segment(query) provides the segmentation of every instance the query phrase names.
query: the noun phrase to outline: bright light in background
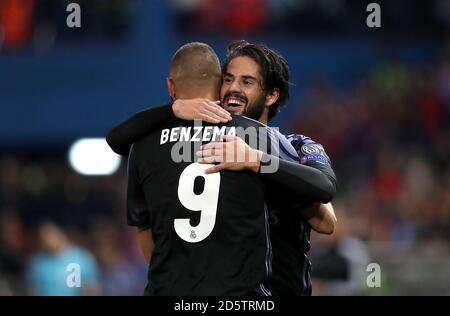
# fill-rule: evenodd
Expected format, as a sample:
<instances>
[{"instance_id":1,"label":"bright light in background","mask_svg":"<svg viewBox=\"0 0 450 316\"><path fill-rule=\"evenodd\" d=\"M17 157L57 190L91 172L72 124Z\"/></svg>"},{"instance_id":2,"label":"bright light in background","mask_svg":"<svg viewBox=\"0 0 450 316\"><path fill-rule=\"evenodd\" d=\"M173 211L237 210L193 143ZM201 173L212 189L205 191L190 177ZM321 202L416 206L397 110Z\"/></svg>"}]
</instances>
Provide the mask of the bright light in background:
<instances>
[{"instance_id":1,"label":"bright light in background","mask_svg":"<svg viewBox=\"0 0 450 316\"><path fill-rule=\"evenodd\" d=\"M104 175L110 175L116 172L120 165L121 160L120 156L114 153L110 148L104 138L87 138L78 140L69 148L69 161L72 168L77 172L83 175L95 176Z\"/></svg>"}]
</instances>

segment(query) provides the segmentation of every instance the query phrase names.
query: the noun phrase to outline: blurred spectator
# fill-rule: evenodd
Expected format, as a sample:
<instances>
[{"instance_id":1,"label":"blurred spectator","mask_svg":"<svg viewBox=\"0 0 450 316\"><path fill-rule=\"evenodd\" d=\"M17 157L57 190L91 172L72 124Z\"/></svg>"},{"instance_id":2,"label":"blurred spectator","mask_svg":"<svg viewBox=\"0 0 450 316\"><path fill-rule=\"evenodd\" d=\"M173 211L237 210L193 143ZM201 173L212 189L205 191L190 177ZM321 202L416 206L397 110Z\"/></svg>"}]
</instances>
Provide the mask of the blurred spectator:
<instances>
[{"instance_id":1,"label":"blurred spectator","mask_svg":"<svg viewBox=\"0 0 450 316\"><path fill-rule=\"evenodd\" d=\"M97 217L93 222L91 229L91 234L95 246L94 250L99 260L101 271L100 283L102 290L102 295L111 295L115 296L120 295L143 295L145 286L147 282L146 273L147 275L147 265L138 249L136 239L127 244L127 231L117 225L111 218L105 217Z\"/></svg>"},{"instance_id":2,"label":"blurred spectator","mask_svg":"<svg viewBox=\"0 0 450 316\"><path fill-rule=\"evenodd\" d=\"M197 33L212 33L222 35L226 35L232 32L244 34L266 33L273 34L340 34L344 33L353 34L362 34L365 30L364 21L368 2L344 0L213 0L170 0L170 7L175 14L179 32L193 31ZM378 1L382 8L383 15L383 26L381 30L385 34L409 35L407 34L439 36L443 34L450 24L448 16L449 6L447 0L437 0L425 2L417 0Z\"/></svg>"},{"instance_id":3,"label":"blurred spectator","mask_svg":"<svg viewBox=\"0 0 450 316\"><path fill-rule=\"evenodd\" d=\"M27 252L29 248L27 235L20 219L14 211L10 209L1 209L0 212L0 296L2 292L6 294L5 295L17 293L24 293L24 286L22 280L22 278L25 268L27 256Z\"/></svg>"},{"instance_id":4,"label":"blurred spectator","mask_svg":"<svg viewBox=\"0 0 450 316\"><path fill-rule=\"evenodd\" d=\"M0 30L3 30L3 43L6 49L20 48L24 46L31 37L33 21L33 12L35 8L35 0L4 0L0 2Z\"/></svg>"},{"instance_id":5,"label":"blurred spectator","mask_svg":"<svg viewBox=\"0 0 450 316\"><path fill-rule=\"evenodd\" d=\"M366 268L370 261L370 256L368 247L361 238L357 229L365 226L364 219L360 221L356 218L348 218L343 211L343 205L336 205L336 211L340 213L337 229L333 235L329 237L318 235L313 236L313 243L311 252L313 287L314 295L362 295L365 289L366 273Z\"/></svg>"},{"instance_id":6,"label":"blurred spectator","mask_svg":"<svg viewBox=\"0 0 450 316\"><path fill-rule=\"evenodd\" d=\"M30 294L42 296L53 296L96 295L100 293L99 290L98 268L95 260L91 254L85 250L71 244L61 229L54 224L50 223L43 223L38 230L38 234L40 245L40 251L32 257L28 270L28 285ZM80 269L80 287L70 285L67 281L72 270L68 269L70 264L77 264Z\"/></svg>"},{"instance_id":7,"label":"blurred spectator","mask_svg":"<svg viewBox=\"0 0 450 316\"><path fill-rule=\"evenodd\" d=\"M253 33L261 29L268 18L267 15L265 3L263 0L231 0L227 1L215 0L203 0L199 2L196 13L191 22L198 30L202 30L208 32L235 33ZM186 19L183 9L180 18Z\"/></svg>"}]
</instances>

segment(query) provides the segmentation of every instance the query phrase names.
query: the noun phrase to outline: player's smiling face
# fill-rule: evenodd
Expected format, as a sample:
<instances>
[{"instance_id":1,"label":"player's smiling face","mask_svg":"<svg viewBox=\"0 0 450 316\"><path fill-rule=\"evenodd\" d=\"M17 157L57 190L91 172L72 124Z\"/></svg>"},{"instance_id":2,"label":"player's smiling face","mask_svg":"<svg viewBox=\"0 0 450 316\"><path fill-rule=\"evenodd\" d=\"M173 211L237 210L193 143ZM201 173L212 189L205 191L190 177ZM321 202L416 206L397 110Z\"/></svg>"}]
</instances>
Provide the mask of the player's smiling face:
<instances>
[{"instance_id":1,"label":"player's smiling face","mask_svg":"<svg viewBox=\"0 0 450 316\"><path fill-rule=\"evenodd\" d=\"M254 119L258 120L263 112L265 107L265 95L262 83L262 77L260 73L260 66L251 58L244 56L239 56L230 61L227 68L224 73L220 96L224 109L235 115L245 115Z\"/></svg>"}]
</instances>

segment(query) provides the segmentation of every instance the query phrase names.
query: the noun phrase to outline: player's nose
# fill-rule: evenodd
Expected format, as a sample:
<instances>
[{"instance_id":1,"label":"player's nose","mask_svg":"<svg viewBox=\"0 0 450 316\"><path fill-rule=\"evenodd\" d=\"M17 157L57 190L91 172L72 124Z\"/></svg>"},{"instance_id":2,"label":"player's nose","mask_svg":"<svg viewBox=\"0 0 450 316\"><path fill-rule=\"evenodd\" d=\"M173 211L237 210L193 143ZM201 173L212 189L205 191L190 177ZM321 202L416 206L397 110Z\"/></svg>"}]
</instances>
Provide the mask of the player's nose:
<instances>
[{"instance_id":1,"label":"player's nose","mask_svg":"<svg viewBox=\"0 0 450 316\"><path fill-rule=\"evenodd\" d=\"M231 92L241 92L241 87L238 80L234 80L230 85L229 90Z\"/></svg>"}]
</instances>

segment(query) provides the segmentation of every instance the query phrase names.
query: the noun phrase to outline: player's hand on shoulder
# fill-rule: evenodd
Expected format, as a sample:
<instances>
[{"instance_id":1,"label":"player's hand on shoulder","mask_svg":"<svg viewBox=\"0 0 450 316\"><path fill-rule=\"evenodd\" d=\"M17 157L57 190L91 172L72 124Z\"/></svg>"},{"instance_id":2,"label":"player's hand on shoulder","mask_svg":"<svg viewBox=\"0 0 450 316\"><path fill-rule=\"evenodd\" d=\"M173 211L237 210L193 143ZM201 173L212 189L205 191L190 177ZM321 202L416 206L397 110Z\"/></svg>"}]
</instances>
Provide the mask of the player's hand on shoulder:
<instances>
[{"instance_id":1,"label":"player's hand on shoulder","mask_svg":"<svg viewBox=\"0 0 450 316\"><path fill-rule=\"evenodd\" d=\"M226 123L231 120L231 116L228 111L227 111L220 106L220 101L213 101L203 98L197 98L195 99L179 99L174 102L172 106L173 111L175 116L180 119L187 120L202 120L206 122L215 124L220 123Z\"/></svg>"},{"instance_id":2,"label":"player's hand on shoulder","mask_svg":"<svg viewBox=\"0 0 450 316\"><path fill-rule=\"evenodd\" d=\"M257 173L259 169L262 153L261 151L252 148L239 137L235 136L226 135L222 137L223 142L212 142L200 147L200 149L197 153L198 158L197 162L209 164L217 164L204 172L207 174L214 173L224 169L236 171L243 170L251 170Z\"/></svg>"}]
</instances>

